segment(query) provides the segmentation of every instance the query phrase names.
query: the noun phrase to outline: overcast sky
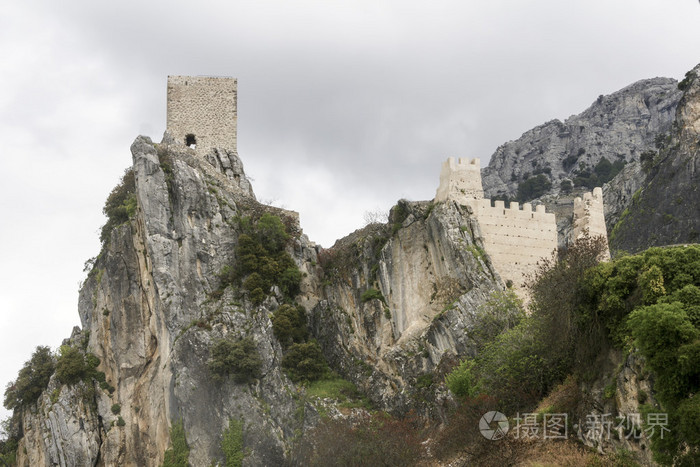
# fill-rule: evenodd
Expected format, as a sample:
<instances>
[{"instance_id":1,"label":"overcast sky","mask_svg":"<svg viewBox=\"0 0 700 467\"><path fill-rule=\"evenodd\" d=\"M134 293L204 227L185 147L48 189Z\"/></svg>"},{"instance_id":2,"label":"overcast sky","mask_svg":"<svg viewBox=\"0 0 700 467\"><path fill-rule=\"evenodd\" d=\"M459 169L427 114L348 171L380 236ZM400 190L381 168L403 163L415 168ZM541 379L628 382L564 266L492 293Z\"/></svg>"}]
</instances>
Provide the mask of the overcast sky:
<instances>
[{"instance_id":1,"label":"overcast sky","mask_svg":"<svg viewBox=\"0 0 700 467\"><path fill-rule=\"evenodd\" d=\"M84 277L83 262L99 253L98 230L105 220L101 212L104 200L131 160L129 145L141 133L160 141L165 127L166 75L219 75L239 78L239 152L258 198L300 212L302 227L311 239L328 248L336 239L362 226L365 211L386 210L400 198L431 199L437 186L441 161L449 156L480 157L484 167L497 146L544 122L581 112L601 94L609 94L637 80L659 76L678 78L700 61L700 6L697 0L611 0L331 1L131 1L26 0L0 2L0 223L0 390L13 378L38 344L57 347L79 321L77 310L78 284Z\"/></svg>"}]
</instances>

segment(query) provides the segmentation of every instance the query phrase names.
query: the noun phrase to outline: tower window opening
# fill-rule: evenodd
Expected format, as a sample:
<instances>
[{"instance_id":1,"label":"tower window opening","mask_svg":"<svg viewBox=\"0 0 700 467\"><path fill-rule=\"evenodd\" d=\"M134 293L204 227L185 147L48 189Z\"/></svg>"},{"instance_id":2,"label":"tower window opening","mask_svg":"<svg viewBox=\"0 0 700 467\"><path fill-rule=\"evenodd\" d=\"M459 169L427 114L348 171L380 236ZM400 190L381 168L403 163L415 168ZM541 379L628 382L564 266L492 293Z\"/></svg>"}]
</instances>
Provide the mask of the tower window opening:
<instances>
[{"instance_id":1,"label":"tower window opening","mask_svg":"<svg viewBox=\"0 0 700 467\"><path fill-rule=\"evenodd\" d=\"M196 144L197 144L195 135L193 134L187 134L185 137L185 145L193 149L196 149Z\"/></svg>"}]
</instances>

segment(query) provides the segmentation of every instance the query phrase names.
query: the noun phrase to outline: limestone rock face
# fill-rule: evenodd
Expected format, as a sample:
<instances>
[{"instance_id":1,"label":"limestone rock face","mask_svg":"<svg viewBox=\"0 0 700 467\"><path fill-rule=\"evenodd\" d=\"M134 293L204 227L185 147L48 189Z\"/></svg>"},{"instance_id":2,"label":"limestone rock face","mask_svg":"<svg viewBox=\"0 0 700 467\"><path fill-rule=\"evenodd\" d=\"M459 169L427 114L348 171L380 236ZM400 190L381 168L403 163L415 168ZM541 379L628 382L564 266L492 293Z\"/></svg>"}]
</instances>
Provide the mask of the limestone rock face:
<instances>
[{"instance_id":1,"label":"limestone rock face","mask_svg":"<svg viewBox=\"0 0 700 467\"><path fill-rule=\"evenodd\" d=\"M104 432L91 393L91 388L83 382L71 387L61 387L54 378L45 392L35 406L24 410L22 417L22 429L25 435L21 441L18 449L17 466L94 466L99 459L101 442Z\"/></svg>"},{"instance_id":2,"label":"limestone rock face","mask_svg":"<svg viewBox=\"0 0 700 467\"><path fill-rule=\"evenodd\" d=\"M491 198L498 195L516 197L518 185L528 176L543 173L552 183L552 193L558 193L562 181L571 179L581 164L592 169L604 156L612 163L619 159L629 162L638 161L642 152L653 149L655 137L670 130L681 94L674 79L655 78L640 81L608 96L601 96L587 110L564 121L553 120L526 132L519 139L501 145L491 157L489 164L482 172L485 197Z\"/></svg>"},{"instance_id":3,"label":"limestone rock face","mask_svg":"<svg viewBox=\"0 0 700 467\"><path fill-rule=\"evenodd\" d=\"M642 184L635 191L627 210L621 213L610 240L612 249L636 252L652 246L685 243L694 243L700 241L700 158L700 65L689 72L683 86L682 96L678 104L672 130L642 164L641 171L645 178Z\"/></svg>"},{"instance_id":4,"label":"limestone rock face","mask_svg":"<svg viewBox=\"0 0 700 467\"><path fill-rule=\"evenodd\" d=\"M485 255L478 226L465 207L453 202L436 204L400 202L391 215L394 220L392 233L388 226L371 225L339 241L331 249L322 251L319 256L324 272L323 300L313 309L312 328L334 365L368 393L374 403L389 410L401 412L410 409L436 410L435 403L430 407L413 402L422 396L433 402L440 396L425 389L444 376L444 370L460 356L469 353L470 345L464 332L470 325L472 312L495 290L502 290L504 286ZM378 298L367 299L366 290L379 291ZM397 210L403 211L403 216L396 220Z\"/></svg>"},{"instance_id":5,"label":"limestone rock face","mask_svg":"<svg viewBox=\"0 0 700 467\"><path fill-rule=\"evenodd\" d=\"M29 465L159 465L170 442L170 423L182 419L191 450L189 463L202 466L223 458L219 440L230 419L244 421L246 446L250 448L249 462L253 465L280 465L297 428L295 390L280 368L281 350L272 333L269 315L278 304L273 298L257 308L247 302L238 303L229 290L220 300L211 297L220 285L219 272L232 261L239 233L235 217L259 208L236 153L212 150L207 158L198 158L191 149L165 143L158 145L141 136L131 145L138 207L135 217L114 230L80 291L79 310L84 332L89 338L87 349L98 357L107 382L116 388L112 394L88 383L62 389L57 404L40 403L37 413L26 413L24 442ZM261 357L264 377L250 384L237 384L230 379L215 383L208 369L211 342L220 337L251 337ZM315 259L315 248L303 235L298 235L294 257L306 272L305 261ZM280 216L296 221L295 213L278 211ZM120 422L111 409L114 404L120 404ZM80 399L81 391L96 394Z\"/></svg>"}]
</instances>

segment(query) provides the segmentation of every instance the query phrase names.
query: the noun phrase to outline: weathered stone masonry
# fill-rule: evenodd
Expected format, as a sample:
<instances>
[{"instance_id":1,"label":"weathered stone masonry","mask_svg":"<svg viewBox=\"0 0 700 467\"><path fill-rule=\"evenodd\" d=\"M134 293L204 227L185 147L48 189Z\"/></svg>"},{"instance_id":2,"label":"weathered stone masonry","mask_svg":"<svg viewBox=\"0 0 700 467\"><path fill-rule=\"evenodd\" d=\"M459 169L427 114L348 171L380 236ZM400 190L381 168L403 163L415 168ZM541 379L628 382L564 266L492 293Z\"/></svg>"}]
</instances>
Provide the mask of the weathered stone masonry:
<instances>
[{"instance_id":1,"label":"weathered stone masonry","mask_svg":"<svg viewBox=\"0 0 700 467\"><path fill-rule=\"evenodd\" d=\"M169 76L167 88L167 132L179 143L194 147L198 153L204 154L211 148L224 148L237 152L237 79L228 77L178 76Z\"/></svg>"}]
</instances>

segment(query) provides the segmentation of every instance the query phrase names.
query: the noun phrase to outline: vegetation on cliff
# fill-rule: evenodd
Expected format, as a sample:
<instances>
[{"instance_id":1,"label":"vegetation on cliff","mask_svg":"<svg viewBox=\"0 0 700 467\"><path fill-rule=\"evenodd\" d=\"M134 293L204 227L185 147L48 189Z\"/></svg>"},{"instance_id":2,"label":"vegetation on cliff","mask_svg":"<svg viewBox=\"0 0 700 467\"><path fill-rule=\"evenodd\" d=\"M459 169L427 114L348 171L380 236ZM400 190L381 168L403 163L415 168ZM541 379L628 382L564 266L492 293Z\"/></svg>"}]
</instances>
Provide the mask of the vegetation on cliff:
<instances>
[{"instance_id":1,"label":"vegetation on cliff","mask_svg":"<svg viewBox=\"0 0 700 467\"><path fill-rule=\"evenodd\" d=\"M239 226L242 232L238 239L235 264L227 266L221 272L222 289L229 285L240 284L247 293L253 305L259 305L270 292L273 286L278 286L283 294L291 300L299 291L301 279L301 274L293 259L286 249L290 237L283 222L278 216L265 212L255 222L248 217L239 218Z\"/></svg>"},{"instance_id":2,"label":"vegetation on cliff","mask_svg":"<svg viewBox=\"0 0 700 467\"><path fill-rule=\"evenodd\" d=\"M130 219L136 213L137 202L135 190L135 177L133 169L129 168L125 172L117 186L112 190L107 199L103 208L103 212L107 217L107 221L101 229L100 238L102 244L105 244L111 233L112 229L122 224Z\"/></svg>"},{"instance_id":3,"label":"vegetation on cliff","mask_svg":"<svg viewBox=\"0 0 700 467\"><path fill-rule=\"evenodd\" d=\"M9 383L5 390L4 397L4 405L7 409L12 410L16 408L21 408L33 403L38 399L43 391L48 385L49 381L55 370L56 365L54 357L49 347L43 346L39 346L32 355L31 360L27 361L19 372L17 379L13 382Z\"/></svg>"},{"instance_id":4,"label":"vegetation on cliff","mask_svg":"<svg viewBox=\"0 0 700 467\"><path fill-rule=\"evenodd\" d=\"M695 397L700 387L700 246L693 246L650 249L639 255L621 257L612 262L595 264L601 247L595 239L585 239L575 244L556 262L542 266L532 287L531 315L497 335L474 358L463 361L447 378L447 385L456 395L467 397L468 401L481 394L495 397L495 405L504 412L532 411L541 399L569 377L583 385L601 377L602 362L612 348L628 353L638 352L646 359L647 367L653 374L655 396L661 407L642 406L642 412L667 413L669 430L662 438L658 429L651 437L655 460L663 464L693 465L700 457L700 405ZM577 413L580 401L572 398L567 405L555 409ZM570 388L576 392L576 383Z\"/></svg>"}]
</instances>

